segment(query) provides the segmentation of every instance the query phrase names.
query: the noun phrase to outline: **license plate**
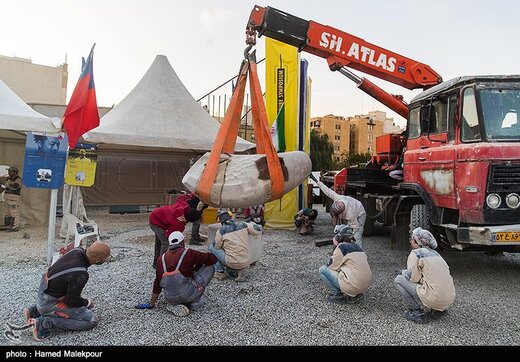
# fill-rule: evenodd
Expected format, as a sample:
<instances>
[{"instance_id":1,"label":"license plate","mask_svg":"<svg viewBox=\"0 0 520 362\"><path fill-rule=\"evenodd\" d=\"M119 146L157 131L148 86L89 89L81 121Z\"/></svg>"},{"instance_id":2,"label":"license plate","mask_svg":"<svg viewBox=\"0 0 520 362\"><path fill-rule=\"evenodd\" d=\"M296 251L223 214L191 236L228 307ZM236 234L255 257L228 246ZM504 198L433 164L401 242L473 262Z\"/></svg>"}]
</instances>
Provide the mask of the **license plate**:
<instances>
[{"instance_id":1,"label":"license plate","mask_svg":"<svg viewBox=\"0 0 520 362\"><path fill-rule=\"evenodd\" d=\"M498 232L494 234L493 241L496 242L520 242L520 232Z\"/></svg>"}]
</instances>

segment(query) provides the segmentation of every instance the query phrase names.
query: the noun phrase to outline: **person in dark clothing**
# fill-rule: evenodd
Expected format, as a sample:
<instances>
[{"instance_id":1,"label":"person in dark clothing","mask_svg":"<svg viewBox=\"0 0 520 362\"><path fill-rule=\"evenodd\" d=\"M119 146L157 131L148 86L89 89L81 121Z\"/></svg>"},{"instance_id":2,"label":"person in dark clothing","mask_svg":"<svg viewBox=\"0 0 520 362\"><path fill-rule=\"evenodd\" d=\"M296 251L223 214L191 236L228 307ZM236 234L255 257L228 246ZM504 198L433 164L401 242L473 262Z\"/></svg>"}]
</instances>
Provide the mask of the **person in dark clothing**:
<instances>
[{"instance_id":1,"label":"person in dark clothing","mask_svg":"<svg viewBox=\"0 0 520 362\"><path fill-rule=\"evenodd\" d=\"M305 208L297 213L294 217L294 222L297 228L300 235L307 235L313 233L313 224L317 217L318 213L317 209Z\"/></svg>"},{"instance_id":2,"label":"person in dark clothing","mask_svg":"<svg viewBox=\"0 0 520 362\"><path fill-rule=\"evenodd\" d=\"M264 214L265 210L264 204L259 204L259 205L248 207L243 210L245 219L244 221L249 222L255 222L255 223L260 225L263 227L265 224Z\"/></svg>"},{"instance_id":3,"label":"person in dark clothing","mask_svg":"<svg viewBox=\"0 0 520 362\"><path fill-rule=\"evenodd\" d=\"M201 252L194 249L186 249L184 243L184 236L181 232L175 231L170 234L169 239L169 247L167 251L158 258L156 272L151 298L149 303L138 304L135 308L142 309L149 309L154 308L161 292L164 288L166 302L170 303L167 309L177 316L186 316L200 305L200 301L205 289L213 277L215 270L213 264L217 263L217 258L213 254L206 252Z\"/></svg>"},{"instance_id":4,"label":"person in dark clothing","mask_svg":"<svg viewBox=\"0 0 520 362\"><path fill-rule=\"evenodd\" d=\"M200 235L201 218L200 218L192 222L192 226L191 235L190 239L188 243L190 245L201 245L206 241L202 239ZM205 204L193 193L189 194L190 198L186 201L190 208L198 211L202 213L203 210L209 206Z\"/></svg>"},{"instance_id":5,"label":"person in dark clothing","mask_svg":"<svg viewBox=\"0 0 520 362\"><path fill-rule=\"evenodd\" d=\"M9 215L4 217L4 224L10 227L9 231L18 231L20 226L20 218L19 207L21 196L22 179L19 175L19 171L17 167L11 166L8 170L8 176L0 187L0 192L4 192L5 205L7 206L6 214Z\"/></svg>"},{"instance_id":6,"label":"person in dark clothing","mask_svg":"<svg viewBox=\"0 0 520 362\"><path fill-rule=\"evenodd\" d=\"M195 209L191 208L183 197L183 194L173 205L167 205L157 208L150 214L149 221L150 228L155 232L155 245L153 263L153 268L156 268L156 262L158 257L168 249L168 236L174 231L183 232L187 222L193 222L201 218L201 213Z\"/></svg>"},{"instance_id":7,"label":"person in dark clothing","mask_svg":"<svg viewBox=\"0 0 520 362\"><path fill-rule=\"evenodd\" d=\"M42 277L40 285L36 304L24 309L24 315L28 325L32 326L33 336L36 341L41 341L48 338L54 333L61 330L89 330L98 325L98 319L92 310L94 304L92 300L83 298L81 294L89 278L87 269L93 264L99 265L105 262L110 255L110 247L102 242L96 240L86 251L80 248L73 249L56 261Z\"/></svg>"}]
</instances>

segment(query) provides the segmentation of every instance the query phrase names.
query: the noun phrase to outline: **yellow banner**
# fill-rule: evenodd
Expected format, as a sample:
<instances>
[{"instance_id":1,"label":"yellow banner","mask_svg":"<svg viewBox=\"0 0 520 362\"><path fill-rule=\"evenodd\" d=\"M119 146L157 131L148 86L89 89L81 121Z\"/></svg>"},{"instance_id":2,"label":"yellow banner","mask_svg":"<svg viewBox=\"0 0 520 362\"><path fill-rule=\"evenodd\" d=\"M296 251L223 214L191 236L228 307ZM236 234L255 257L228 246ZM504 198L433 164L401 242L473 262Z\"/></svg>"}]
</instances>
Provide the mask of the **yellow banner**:
<instances>
[{"instance_id":1,"label":"yellow banner","mask_svg":"<svg viewBox=\"0 0 520 362\"><path fill-rule=\"evenodd\" d=\"M95 176L97 156L97 149L95 145L77 144L75 149L69 150L69 154L67 160L65 176L65 183L69 185L78 186L83 186L87 187L93 185L95 180Z\"/></svg>"},{"instance_id":2,"label":"yellow banner","mask_svg":"<svg viewBox=\"0 0 520 362\"><path fill-rule=\"evenodd\" d=\"M266 105L267 115L271 126L274 122L280 109L284 104L284 131L286 151L298 151L298 109L299 87L299 55L297 48L266 37L265 43L266 47ZM298 211L297 188L287 194L280 200L273 201L266 204L265 213L266 227L295 230L294 216Z\"/></svg>"}]
</instances>

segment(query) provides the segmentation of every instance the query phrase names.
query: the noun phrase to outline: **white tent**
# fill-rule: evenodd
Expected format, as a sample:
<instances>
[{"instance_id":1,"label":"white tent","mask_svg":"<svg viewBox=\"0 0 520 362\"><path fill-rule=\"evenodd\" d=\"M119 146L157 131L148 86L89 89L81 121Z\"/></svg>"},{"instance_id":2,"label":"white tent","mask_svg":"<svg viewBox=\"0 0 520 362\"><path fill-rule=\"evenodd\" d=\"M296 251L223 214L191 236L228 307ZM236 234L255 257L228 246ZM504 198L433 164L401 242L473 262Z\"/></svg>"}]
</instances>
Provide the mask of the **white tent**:
<instances>
[{"instance_id":1,"label":"white tent","mask_svg":"<svg viewBox=\"0 0 520 362\"><path fill-rule=\"evenodd\" d=\"M28 131L49 132L54 133L60 131L61 121L59 118L49 118L37 112L30 107L19 97L0 79L0 129L3 129L19 131Z\"/></svg>"},{"instance_id":2,"label":"white tent","mask_svg":"<svg viewBox=\"0 0 520 362\"><path fill-rule=\"evenodd\" d=\"M25 149L26 131L55 133L60 131L61 120L58 118L49 118L37 112L30 107L19 97L0 79L0 164L19 167L22 179L24 176L22 171L23 169L24 153ZM49 209L50 191L46 189L27 188L23 187L21 195L21 203L20 211L22 219L31 224L44 224L48 222ZM3 222L3 208L0 204L0 222Z\"/></svg>"},{"instance_id":3,"label":"white tent","mask_svg":"<svg viewBox=\"0 0 520 362\"><path fill-rule=\"evenodd\" d=\"M115 145L127 145L141 147L166 148L183 152L194 151L200 153L211 150L217 134L220 124L206 112L187 90L164 55L157 55L152 65L138 84L123 100L101 119L100 126L88 132L83 137L87 142L104 143ZM239 152L255 147L252 143L238 138L235 150Z\"/></svg>"}]
</instances>

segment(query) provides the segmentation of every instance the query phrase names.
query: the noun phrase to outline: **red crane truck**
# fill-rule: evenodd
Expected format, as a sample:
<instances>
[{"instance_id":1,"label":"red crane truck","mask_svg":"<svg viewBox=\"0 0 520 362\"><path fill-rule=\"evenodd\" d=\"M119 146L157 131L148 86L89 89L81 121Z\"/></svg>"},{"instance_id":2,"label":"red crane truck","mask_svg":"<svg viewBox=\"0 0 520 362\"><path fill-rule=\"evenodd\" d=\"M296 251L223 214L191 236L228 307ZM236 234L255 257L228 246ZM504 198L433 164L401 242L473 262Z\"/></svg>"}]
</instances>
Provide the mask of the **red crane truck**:
<instances>
[{"instance_id":1,"label":"red crane truck","mask_svg":"<svg viewBox=\"0 0 520 362\"><path fill-rule=\"evenodd\" d=\"M294 46L303 51L325 58L331 70L339 72L355 82L359 88L407 119L406 133L402 135L383 135L376 139L376 154L365 168L346 168L346 184L340 185L346 194L357 197L364 203L369 218L365 226L366 233L371 233L374 220L392 227L392 246L401 249L408 247L409 231L418 226L430 229L444 249L520 252L520 116L520 75L464 76L443 82L441 76L428 66L367 42L360 38L332 27L305 20L273 8L254 6L246 28L246 43L250 46L255 45L257 36L263 35ZM423 92L406 104L401 96L391 95L371 82L354 74L347 67L378 77L410 89L422 88Z\"/></svg>"}]
</instances>

